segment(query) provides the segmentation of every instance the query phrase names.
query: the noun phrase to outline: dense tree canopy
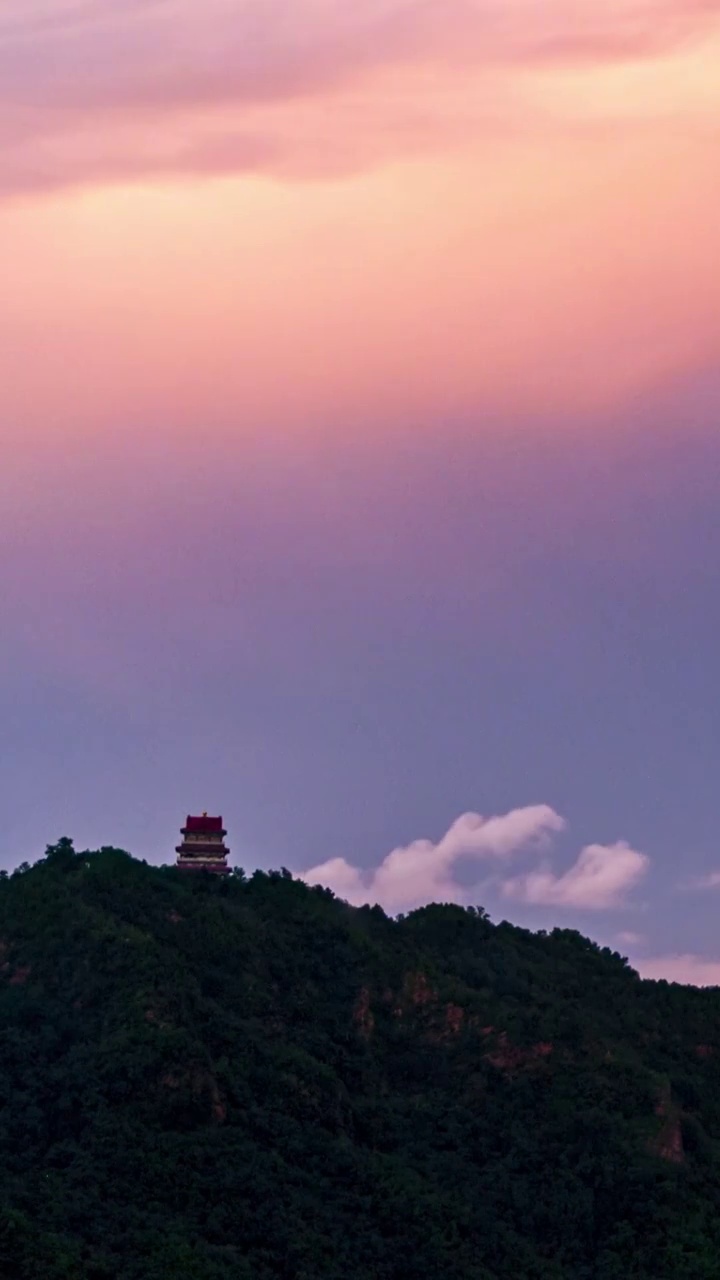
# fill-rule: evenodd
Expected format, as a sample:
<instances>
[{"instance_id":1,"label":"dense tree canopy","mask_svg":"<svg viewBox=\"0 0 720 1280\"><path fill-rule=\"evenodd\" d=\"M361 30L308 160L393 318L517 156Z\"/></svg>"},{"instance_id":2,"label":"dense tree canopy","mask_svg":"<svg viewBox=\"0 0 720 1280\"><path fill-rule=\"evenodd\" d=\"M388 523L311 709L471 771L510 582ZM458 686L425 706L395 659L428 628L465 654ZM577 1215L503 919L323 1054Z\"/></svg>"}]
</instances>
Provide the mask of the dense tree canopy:
<instances>
[{"instance_id":1,"label":"dense tree canopy","mask_svg":"<svg viewBox=\"0 0 720 1280\"><path fill-rule=\"evenodd\" d=\"M394 921L377 908L358 910L281 872L217 879L148 866L115 849L78 854L65 839L0 883L0 1274L23 1280L525 1280L717 1280L720 1254L720 993L640 981L624 959L569 930L535 934L454 906L431 906Z\"/></svg>"}]
</instances>

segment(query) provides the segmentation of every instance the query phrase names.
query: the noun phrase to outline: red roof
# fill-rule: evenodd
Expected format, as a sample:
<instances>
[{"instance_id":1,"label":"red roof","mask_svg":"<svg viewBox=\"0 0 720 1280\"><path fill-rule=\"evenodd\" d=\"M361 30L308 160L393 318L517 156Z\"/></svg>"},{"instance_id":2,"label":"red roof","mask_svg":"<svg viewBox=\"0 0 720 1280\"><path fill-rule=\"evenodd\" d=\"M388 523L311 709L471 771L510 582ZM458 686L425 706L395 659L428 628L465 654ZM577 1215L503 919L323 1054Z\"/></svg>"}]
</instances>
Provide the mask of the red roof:
<instances>
[{"instance_id":1,"label":"red roof","mask_svg":"<svg viewBox=\"0 0 720 1280\"><path fill-rule=\"evenodd\" d=\"M222 817L211 817L207 815L197 816L188 815L184 830L191 832L215 832L222 833L223 829L223 822Z\"/></svg>"}]
</instances>

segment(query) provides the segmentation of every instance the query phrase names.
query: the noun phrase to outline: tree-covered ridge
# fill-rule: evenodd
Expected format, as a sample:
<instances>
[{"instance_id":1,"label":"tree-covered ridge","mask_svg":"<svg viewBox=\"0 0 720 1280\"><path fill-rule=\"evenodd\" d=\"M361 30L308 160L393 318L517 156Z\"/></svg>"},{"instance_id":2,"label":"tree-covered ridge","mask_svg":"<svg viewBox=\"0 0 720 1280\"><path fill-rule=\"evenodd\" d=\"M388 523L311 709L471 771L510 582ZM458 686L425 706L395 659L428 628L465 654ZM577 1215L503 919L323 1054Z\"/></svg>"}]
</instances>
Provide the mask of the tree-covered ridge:
<instances>
[{"instance_id":1,"label":"tree-covered ridge","mask_svg":"<svg viewBox=\"0 0 720 1280\"><path fill-rule=\"evenodd\" d=\"M0 880L0 1275L23 1280L369 1280L717 1280L720 1263L720 993L640 981L624 959L565 929L537 935L454 906L431 906L394 921L377 908L356 909L281 872L216 879L148 866L115 849L78 854L63 840L41 862Z\"/></svg>"}]
</instances>

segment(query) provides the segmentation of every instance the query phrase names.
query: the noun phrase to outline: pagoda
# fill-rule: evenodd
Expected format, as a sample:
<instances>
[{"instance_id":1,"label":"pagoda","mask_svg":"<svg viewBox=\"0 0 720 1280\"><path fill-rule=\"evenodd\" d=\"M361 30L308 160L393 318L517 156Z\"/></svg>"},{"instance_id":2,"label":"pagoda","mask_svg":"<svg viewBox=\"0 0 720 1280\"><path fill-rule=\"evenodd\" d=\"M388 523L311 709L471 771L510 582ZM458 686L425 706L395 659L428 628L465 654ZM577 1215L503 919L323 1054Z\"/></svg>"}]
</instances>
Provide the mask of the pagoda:
<instances>
[{"instance_id":1,"label":"pagoda","mask_svg":"<svg viewBox=\"0 0 720 1280\"><path fill-rule=\"evenodd\" d=\"M221 875L228 874L227 857L230 852L223 841L227 833L223 826L222 816L214 817L204 813L200 816L188 815L185 827L180 830L184 840L176 849L178 856L176 866L182 870L197 871L202 870Z\"/></svg>"}]
</instances>

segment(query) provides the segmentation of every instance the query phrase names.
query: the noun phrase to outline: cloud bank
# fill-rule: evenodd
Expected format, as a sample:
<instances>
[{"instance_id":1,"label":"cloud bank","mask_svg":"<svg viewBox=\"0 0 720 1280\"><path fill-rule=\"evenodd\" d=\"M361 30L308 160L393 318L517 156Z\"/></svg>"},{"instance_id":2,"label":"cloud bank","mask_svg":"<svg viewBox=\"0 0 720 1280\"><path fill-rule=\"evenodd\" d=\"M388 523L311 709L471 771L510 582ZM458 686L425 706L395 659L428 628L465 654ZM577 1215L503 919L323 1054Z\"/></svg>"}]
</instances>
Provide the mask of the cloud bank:
<instances>
[{"instance_id":1,"label":"cloud bank","mask_svg":"<svg viewBox=\"0 0 720 1280\"><path fill-rule=\"evenodd\" d=\"M285 177L334 175L422 149L518 124L517 73L642 61L662 56L709 32L717 20L717 5L703 0L608 0L602 7L582 0L366 0L361 6L335 0L95 0L8 0L0 14L0 190L17 191L79 182L122 181L130 177L265 172ZM463 76L470 78L467 96L456 93Z\"/></svg>"},{"instance_id":2,"label":"cloud bank","mask_svg":"<svg viewBox=\"0 0 720 1280\"><path fill-rule=\"evenodd\" d=\"M556 875L549 869L537 870L504 882L503 889L505 896L530 905L568 907L595 910L603 910L621 906L626 896L644 876L650 864L647 856L633 849L626 842L619 842L611 846L591 845L582 850L575 864L563 875Z\"/></svg>"},{"instance_id":3,"label":"cloud bank","mask_svg":"<svg viewBox=\"0 0 720 1280\"><path fill-rule=\"evenodd\" d=\"M332 859L301 874L306 883L323 885L354 905L378 903L391 913L411 909L433 901L473 902L476 891L464 888L457 875L461 859L477 866L505 863L518 854L544 854L554 836L566 830L566 821L548 805L537 805L514 810L507 814L486 819L472 812L458 818L437 843L423 839L393 850L377 867L367 870L354 866L342 857ZM559 876L546 867L514 877L492 876L484 882L497 886L504 897L535 906L604 910L620 907L648 870L650 860L623 841L611 846L591 845L583 849L573 867Z\"/></svg>"},{"instance_id":4,"label":"cloud bank","mask_svg":"<svg viewBox=\"0 0 720 1280\"><path fill-rule=\"evenodd\" d=\"M635 963L635 967L643 978L697 986L720 986L720 960L709 959L693 954L675 954L659 957L651 957Z\"/></svg>"}]
</instances>

